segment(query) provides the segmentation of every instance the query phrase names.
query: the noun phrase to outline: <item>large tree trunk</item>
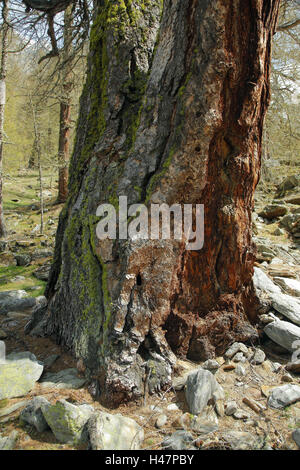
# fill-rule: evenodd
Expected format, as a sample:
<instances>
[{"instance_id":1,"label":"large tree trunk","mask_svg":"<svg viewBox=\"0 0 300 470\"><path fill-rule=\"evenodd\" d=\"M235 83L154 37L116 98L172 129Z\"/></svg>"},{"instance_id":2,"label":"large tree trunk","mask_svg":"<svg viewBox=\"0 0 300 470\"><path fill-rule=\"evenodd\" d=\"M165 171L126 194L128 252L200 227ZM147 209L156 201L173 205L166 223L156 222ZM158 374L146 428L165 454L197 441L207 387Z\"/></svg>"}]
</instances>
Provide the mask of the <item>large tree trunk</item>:
<instances>
[{"instance_id":1,"label":"large tree trunk","mask_svg":"<svg viewBox=\"0 0 300 470\"><path fill-rule=\"evenodd\" d=\"M2 47L1 54L0 77L0 238L6 236L6 230L4 218L3 207L3 175L2 171L3 163L4 131L4 115L6 99L6 85L7 63L7 54L9 25L8 24L8 18L9 4L8 0L4 0L2 8L2 29L1 33L2 39L1 43Z\"/></svg>"},{"instance_id":2,"label":"large tree trunk","mask_svg":"<svg viewBox=\"0 0 300 470\"><path fill-rule=\"evenodd\" d=\"M64 44L63 51L62 90L60 101L60 115L59 136L58 159L59 166L58 193L58 202L65 202L68 195L68 171L70 148L70 128L71 106L72 76L72 61L71 57L72 51L72 6L68 6L64 13Z\"/></svg>"},{"instance_id":3,"label":"large tree trunk","mask_svg":"<svg viewBox=\"0 0 300 470\"><path fill-rule=\"evenodd\" d=\"M255 254L251 239L251 216L254 190L259 178L263 122L269 98L269 84L271 43L278 11L279 0L165 0L162 15L160 0L140 1L100 0L92 31L87 82L82 97L76 144L70 167L69 199L61 215L57 234L55 258L46 292L49 302L45 317L46 330L82 358L91 375L100 385L100 392L110 403L141 396L144 392L145 373L150 389L168 386L176 355L198 361L220 354L233 340L246 341L255 338L256 332L247 319L254 320L252 275ZM119 195L127 195L129 203L201 203L205 205L205 240L203 250L187 251L184 244L172 240L98 241L95 232L97 222L96 209L101 202L115 202ZM32 322L31 327L42 317L40 313Z\"/></svg>"}]
</instances>

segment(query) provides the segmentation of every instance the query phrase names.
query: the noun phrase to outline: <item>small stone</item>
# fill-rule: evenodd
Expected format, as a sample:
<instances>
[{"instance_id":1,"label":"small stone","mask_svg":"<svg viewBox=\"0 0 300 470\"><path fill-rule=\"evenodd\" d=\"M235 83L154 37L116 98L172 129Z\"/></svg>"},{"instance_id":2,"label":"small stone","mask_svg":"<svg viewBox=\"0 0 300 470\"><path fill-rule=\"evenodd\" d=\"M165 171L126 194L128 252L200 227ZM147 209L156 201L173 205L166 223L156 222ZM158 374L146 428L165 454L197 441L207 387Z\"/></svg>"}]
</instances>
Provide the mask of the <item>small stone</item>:
<instances>
[{"instance_id":1,"label":"small stone","mask_svg":"<svg viewBox=\"0 0 300 470\"><path fill-rule=\"evenodd\" d=\"M160 429L160 428L164 427L167 422L167 416L163 414L161 415L159 415L156 421L155 426Z\"/></svg>"},{"instance_id":2,"label":"small stone","mask_svg":"<svg viewBox=\"0 0 300 470\"><path fill-rule=\"evenodd\" d=\"M268 403L269 407L277 409L281 409L296 402L300 400L300 386L293 384L285 384L287 385L280 386L272 389L269 396Z\"/></svg>"},{"instance_id":3,"label":"small stone","mask_svg":"<svg viewBox=\"0 0 300 470\"><path fill-rule=\"evenodd\" d=\"M233 358L233 361L236 362L245 362L246 359L243 353L242 352L238 352Z\"/></svg>"},{"instance_id":4,"label":"small stone","mask_svg":"<svg viewBox=\"0 0 300 470\"><path fill-rule=\"evenodd\" d=\"M241 353L246 354L248 353L248 348L242 343L234 342L226 352L225 355L225 357L230 359L234 356L239 352L243 352Z\"/></svg>"},{"instance_id":5,"label":"small stone","mask_svg":"<svg viewBox=\"0 0 300 470\"><path fill-rule=\"evenodd\" d=\"M233 415L235 419L240 419L238 420L242 419L240 420L248 419L252 416L251 415L243 410L239 409L233 414Z\"/></svg>"},{"instance_id":6,"label":"small stone","mask_svg":"<svg viewBox=\"0 0 300 470\"><path fill-rule=\"evenodd\" d=\"M257 365L262 364L265 360L266 356L264 352L260 349L256 349L256 350L253 357L252 362Z\"/></svg>"},{"instance_id":7,"label":"small stone","mask_svg":"<svg viewBox=\"0 0 300 470\"><path fill-rule=\"evenodd\" d=\"M225 414L226 416L230 416L234 414L238 409L237 405L235 401L230 401L226 403L225 408Z\"/></svg>"},{"instance_id":8,"label":"small stone","mask_svg":"<svg viewBox=\"0 0 300 470\"><path fill-rule=\"evenodd\" d=\"M42 412L42 405L46 406L50 406L50 404L43 396L39 396L32 399L21 413L20 416L20 421L27 423L35 427L38 432L42 432L48 429L49 427L46 421Z\"/></svg>"},{"instance_id":9,"label":"small stone","mask_svg":"<svg viewBox=\"0 0 300 470\"><path fill-rule=\"evenodd\" d=\"M219 365L218 361L211 359L210 359L203 363L202 368L207 370L214 371L218 369L219 369L220 365Z\"/></svg>"},{"instance_id":10,"label":"small stone","mask_svg":"<svg viewBox=\"0 0 300 470\"><path fill-rule=\"evenodd\" d=\"M223 400L217 400L215 404L215 410L218 416L220 417L224 417L225 413L224 403Z\"/></svg>"},{"instance_id":11,"label":"small stone","mask_svg":"<svg viewBox=\"0 0 300 470\"><path fill-rule=\"evenodd\" d=\"M167 409L169 411L178 411L179 409L178 405L174 403L173 403L169 405L168 404Z\"/></svg>"},{"instance_id":12,"label":"small stone","mask_svg":"<svg viewBox=\"0 0 300 470\"><path fill-rule=\"evenodd\" d=\"M1 434L0 437L0 451L5 450L13 450L15 446L18 437L18 433L17 431L13 431L8 437L1 437Z\"/></svg>"},{"instance_id":13,"label":"small stone","mask_svg":"<svg viewBox=\"0 0 300 470\"><path fill-rule=\"evenodd\" d=\"M219 385L214 376L211 372L201 368L197 370L192 372L188 376L185 394L189 409L192 414L200 414L207 404L209 400L213 398L213 394L219 391L223 388Z\"/></svg>"},{"instance_id":14,"label":"small stone","mask_svg":"<svg viewBox=\"0 0 300 470\"><path fill-rule=\"evenodd\" d=\"M190 432L184 431L177 431L170 436L164 439L163 443L162 444L162 448L166 450L183 450L194 449L196 448L193 444L194 439Z\"/></svg>"},{"instance_id":15,"label":"small stone","mask_svg":"<svg viewBox=\"0 0 300 470\"><path fill-rule=\"evenodd\" d=\"M78 377L77 369L73 368L69 368L56 373L48 373L44 374L40 384L42 388L48 388L63 389L61 388L70 389L79 389L85 384L86 380L85 378Z\"/></svg>"},{"instance_id":16,"label":"small stone","mask_svg":"<svg viewBox=\"0 0 300 470\"><path fill-rule=\"evenodd\" d=\"M191 427L193 431L202 434L208 434L214 432L218 430L218 419L212 407L207 407L207 409L202 413L198 416L194 417L191 423Z\"/></svg>"},{"instance_id":17,"label":"small stone","mask_svg":"<svg viewBox=\"0 0 300 470\"><path fill-rule=\"evenodd\" d=\"M246 371L244 367L240 364L237 364L236 368L235 369L235 373L239 376L244 376L246 375Z\"/></svg>"}]
</instances>

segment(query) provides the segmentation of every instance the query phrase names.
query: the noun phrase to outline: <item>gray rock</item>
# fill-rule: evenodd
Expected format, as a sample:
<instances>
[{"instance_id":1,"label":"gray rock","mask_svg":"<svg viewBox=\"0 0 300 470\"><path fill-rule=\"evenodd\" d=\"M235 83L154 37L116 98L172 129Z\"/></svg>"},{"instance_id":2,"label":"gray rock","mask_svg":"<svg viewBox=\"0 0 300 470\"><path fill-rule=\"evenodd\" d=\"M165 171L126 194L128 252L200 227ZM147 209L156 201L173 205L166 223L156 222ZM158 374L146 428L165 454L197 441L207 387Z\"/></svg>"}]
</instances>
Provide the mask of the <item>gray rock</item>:
<instances>
[{"instance_id":1,"label":"gray rock","mask_svg":"<svg viewBox=\"0 0 300 470\"><path fill-rule=\"evenodd\" d=\"M218 430L218 419L214 410L211 406L205 409L200 415L196 416L192 419L191 426L192 430L200 434L208 434L214 432Z\"/></svg>"},{"instance_id":2,"label":"gray rock","mask_svg":"<svg viewBox=\"0 0 300 470\"><path fill-rule=\"evenodd\" d=\"M62 399L57 401L55 405L41 404L42 413L48 425L59 442L77 444L87 442L88 438L86 427L87 422L94 412L93 406L85 405L76 406Z\"/></svg>"},{"instance_id":3,"label":"gray rock","mask_svg":"<svg viewBox=\"0 0 300 470\"><path fill-rule=\"evenodd\" d=\"M177 431L170 436L164 439L163 443L162 444L162 448L168 450L182 450L195 449L195 445L194 447L193 442L194 441L193 437L190 433L186 431L180 430L181 431Z\"/></svg>"},{"instance_id":4,"label":"gray rock","mask_svg":"<svg viewBox=\"0 0 300 470\"><path fill-rule=\"evenodd\" d=\"M216 360L212 359L209 359L202 364L202 368L210 371L214 371L218 370L220 366L218 362Z\"/></svg>"},{"instance_id":5,"label":"gray rock","mask_svg":"<svg viewBox=\"0 0 300 470\"><path fill-rule=\"evenodd\" d=\"M262 291L269 294L269 293L280 294L281 290L279 286L277 286L263 270L257 267L254 267L253 283L257 291Z\"/></svg>"},{"instance_id":6,"label":"gray rock","mask_svg":"<svg viewBox=\"0 0 300 470\"><path fill-rule=\"evenodd\" d=\"M227 431L222 433L220 437L227 443L228 443L233 450L258 450L262 448L263 444L263 438L254 435L248 432L234 431Z\"/></svg>"},{"instance_id":7,"label":"gray rock","mask_svg":"<svg viewBox=\"0 0 300 470\"><path fill-rule=\"evenodd\" d=\"M286 206L279 204L270 204L266 206L265 206L263 210L257 214L260 216L269 220L283 216L288 212L288 210Z\"/></svg>"},{"instance_id":8,"label":"gray rock","mask_svg":"<svg viewBox=\"0 0 300 470\"><path fill-rule=\"evenodd\" d=\"M191 413L195 415L201 413L207 404L210 399L212 399L215 392L222 392L222 387L218 383L212 373L201 368L192 372L188 376L185 394L188 406Z\"/></svg>"},{"instance_id":9,"label":"gray rock","mask_svg":"<svg viewBox=\"0 0 300 470\"><path fill-rule=\"evenodd\" d=\"M55 354L48 356L44 361L44 366L48 368L50 368L56 361L57 360L59 359L60 355L56 354Z\"/></svg>"},{"instance_id":10,"label":"gray rock","mask_svg":"<svg viewBox=\"0 0 300 470\"><path fill-rule=\"evenodd\" d=\"M292 322L300 326L300 300L291 296L284 294L270 294L271 303L273 308L278 312L285 316Z\"/></svg>"},{"instance_id":11,"label":"gray rock","mask_svg":"<svg viewBox=\"0 0 300 470\"><path fill-rule=\"evenodd\" d=\"M291 352L295 352L295 347L293 347L295 341L300 341L300 327L288 322L277 320L267 325L264 329L264 331L270 339L281 346L287 350Z\"/></svg>"},{"instance_id":12,"label":"gray rock","mask_svg":"<svg viewBox=\"0 0 300 470\"><path fill-rule=\"evenodd\" d=\"M230 416L232 416L238 409L238 407L235 401L230 401L226 403L225 408L225 415Z\"/></svg>"},{"instance_id":13,"label":"gray rock","mask_svg":"<svg viewBox=\"0 0 300 470\"><path fill-rule=\"evenodd\" d=\"M292 296L300 297L300 281L294 279L282 277L275 277L274 280L286 293Z\"/></svg>"},{"instance_id":14,"label":"gray rock","mask_svg":"<svg viewBox=\"0 0 300 470\"><path fill-rule=\"evenodd\" d=\"M35 384L43 373L43 366L31 352L24 352L22 353L14 353L7 356L6 361L0 364L0 399L20 397L25 395L32 390Z\"/></svg>"},{"instance_id":15,"label":"gray rock","mask_svg":"<svg viewBox=\"0 0 300 470\"><path fill-rule=\"evenodd\" d=\"M235 362L245 362L246 360L246 359L243 353L241 352L239 352L234 355L233 360Z\"/></svg>"},{"instance_id":16,"label":"gray rock","mask_svg":"<svg viewBox=\"0 0 300 470\"><path fill-rule=\"evenodd\" d=\"M293 439L299 448L300 448L300 428L297 428L297 429L293 431L292 435Z\"/></svg>"},{"instance_id":17,"label":"gray rock","mask_svg":"<svg viewBox=\"0 0 300 470\"><path fill-rule=\"evenodd\" d=\"M7 407L0 409L0 416L1 418L5 416L7 416L15 412L21 408L25 406L26 406L29 401L30 400L24 400L20 402L19 402Z\"/></svg>"},{"instance_id":18,"label":"gray rock","mask_svg":"<svg viewBox=\"0 0 300 470\"><path fill-rule=\"evenodd\" d=\"M238 409L233 415L234 418L239 420L243 420L248 419L252 416L249 413L241 409Z\"/></svg>"},{"instance_id":19,"label":"gray rock","mask_svg":"<svg viewBox=\"0 0 300 470\"><path fill-rule=\"evenodd\" d=\"M27 254L15 254L15 259L18 267L19 266L28 266L31 262L31 256Z\"/></svg>"},{"instance_id":20,"label":"gray rock","mask_svg":"<svg viewBox=\"0 0 300 470\"><path fill-rule=\"evenodd\" d=\"M28 296L25 290L19 290L17 291L8 291L0 292L0 314L5 314L10 311L18 311L23 310L34 307L36 304L36 299Z\"/></svg>"},{"instance_id":21,"label":"gray rock","mask_svg":"<svg viewBox=\"0 0 300 470\"><path fill-rule=\"evenodd\" d=\"M253 357L251 362L257 365L262 364L265 360L266 356L263 350L259 349L256 349L256 350Z\"/></svg>"},{"instance_id":22,"label":"gray rock","mask_svg":"<svg viewBox=\"0 0 300 470\"><path fill-rule=\"evenodd\" d=\"M49 427L46 421L42 412L42 405L47 406L51 406L47 399L42 396L37 396L31 400L23 411L21 412L20 417L21 422L27 423L35 427L38 432L42 432L48 429Z\"/></svg>"},{"instance_id":23,"label":"gray rock","mask_svg":"<svg viewBox=\"0 0 300 470\"><path fill-rule=\"evenodd\" d=\"M175 403L171 403L173 404L168 405L167 408L168 411L175 411L179 410L179 408L177 404Z\"/></svg>"},{"instance_id":24,"label":"gray rock","mask_svg":"<svg viewBox=\"0 0 300 470\"><path fill-rule=\"evenodd\" d=\"M225 355L226 358L230 359L234 356L239 352L243 352L242 353L247 355L248 354L248 350L247 346L242 343L236 342L232 344L226 352Z\"/></svg>"},{"instance_id":25,"label":"gray rock","mask_svg":"<svg viewBox=\"0 0 300 470\"><path fill-rule=\"evenodd\" d=\"M69 368L56 373L45 373L42 378L40 384L42 388L71 389L78 389L82 387L86 382L86 378L78 377L78 373L77 369L73 368Z\"/></svg>"},{"instance_id":26,"label":"gray rock","mask_svg":"<svg viewBox=\"0 0 300 470\"><path fill-rule=\"evenodd\" d=\"M87 424L89 439L92 450L139 450L144 438L144 431L133 419L125 417L119 414L114 415L103 412L93 414Z\"/></svg>"},{"instance_id":27,"label":"gray rock","mask_svg":"<svg viewBox=\"0 0 300 470\"><path fill-rule=\"evenodd\" d=\"M165 426L167 422L167 418L168 419L166 415L162 414L160 415L159 415L156 421L155 426L159 429Z\"/></svg>"},{"instance_id":28,"label":"gray rock","mask_svg":"<svg viewBox=\"0 0 300 470\"><path fill-rule=\"evenodd\" d=\"M15 446L18 437L18 433L17 431L13 431L9 436L5 437L1 437L1 434L0 437L0 451L5 450L13 450Z\"/></svg>"},{"instance_id":29,"label":"gray rock","mask_svg":"<svg viewBox=\"0 0 300 470\"><path fill-rule=\"evenodd\" d=\"M268 406L275 409L281 409L296 402L300 400L300 386L293 384L287 384L282 386L277 387L271 390L268 401Z\"/></svg>"},{"instance_id":30,"label":"gray rock","mask_svg":"<svg viewBox=\"0 0 300 470\"><path fill-rule=\"evenodd\" d=\"M239 363L236 367L235 370L236 375L240 376L244 376L246 375L246 371L244 367Z\"/></svg>"}]
</instances>

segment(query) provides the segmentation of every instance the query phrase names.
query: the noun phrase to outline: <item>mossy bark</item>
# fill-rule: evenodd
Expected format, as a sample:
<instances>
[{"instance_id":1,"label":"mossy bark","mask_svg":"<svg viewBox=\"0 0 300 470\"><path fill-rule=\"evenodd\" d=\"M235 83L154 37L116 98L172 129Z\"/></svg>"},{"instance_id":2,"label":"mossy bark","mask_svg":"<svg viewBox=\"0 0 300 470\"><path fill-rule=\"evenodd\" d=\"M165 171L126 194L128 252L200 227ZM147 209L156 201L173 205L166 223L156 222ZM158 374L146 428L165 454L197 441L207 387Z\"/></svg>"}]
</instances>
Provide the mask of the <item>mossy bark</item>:
<instances>
[{"instance_id":1,"label":"mossy bark","mask_svg":"<svg viewBox=\"0 0 300 470\"><path fill-rule=\"evenodd\" d=\"M263 122L269 99L269 85L271 42L277 17L279 0L164 0L163 9L160 1L100 0L92 31L87 81L82 97L75 149L70 165L69 198L60 219L53 267L46 293L49 301L46 317L46 331L73 350L77 357L82 357L93 378L99 383L100 393L112 403L141 396L144 392L145 374L151 390L169 385L175 354L198 361L221 353L232 340L248 340L256 335L248 320L256 316L251 304L253 296L252 272L255 255L251 239L251 217L254 190L259 178ZM202 251L187 251L184 245L171 240L129 242L123 240L99 242L96 237L96 209L99 204L110 201L115 203L119 195L126 195L129 203L201 203L205 205L205 242Z\"/></svg>"}]
</instances>

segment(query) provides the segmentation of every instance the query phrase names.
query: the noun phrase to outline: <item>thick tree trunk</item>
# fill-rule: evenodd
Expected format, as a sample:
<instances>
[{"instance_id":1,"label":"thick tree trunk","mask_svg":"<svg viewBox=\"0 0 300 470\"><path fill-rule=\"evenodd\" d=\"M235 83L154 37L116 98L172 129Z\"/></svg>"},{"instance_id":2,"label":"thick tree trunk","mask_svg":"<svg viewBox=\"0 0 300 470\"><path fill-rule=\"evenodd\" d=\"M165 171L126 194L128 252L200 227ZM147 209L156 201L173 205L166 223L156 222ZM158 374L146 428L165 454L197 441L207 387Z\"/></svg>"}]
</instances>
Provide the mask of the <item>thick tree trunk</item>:
<instances>
[{"instance_id":1,"label":"thick tree trunk","mask_svg":"<svg viewBox=\"0 0 300 470\"><path fill-rule=\"evenodd\" d=\"M58 202L65 202L68 195L68 171L70 148L70 126L71 104L72 76L72 63L71 59L72 47L72 6L68 6L64 13L64 37L63 58L64 64L62 74L62 94L60 104L60 116L59 137L58 160L59 165L58 196Z\"/></svg>"},{"instance_id":2,"label":"thick tree trunk","mask_svg":"<svg viewBox=\"0 0 300 470\"><path fill-rule=\"evenodd\" d=\"M271 42L278 11L278 0L165 0L161 19L161 0L145 2L100 0L92 32L87 83L82 97L76 144L70 167L69 199L61 215L57 234L55 258L46 294L50 301L44 318L46 331L81 357L100 386L100 392L110 403L141 396L144 392L144 378L147 373L150 390L167 387L176 355L199 361L222 353L233 340L245 341L255 338L256 332L247 319L254 320L252 276L255 254L251 239L251 216L254 190L259 178L263 121L269 99L269 85ZM119 195L128 195L128 203L201 203L205 205L205 242L202 250L187 251L184 244L172 240L98 241L95 232L97 222L96 209L101 202L115 202ZM32 322L31 327L41 318L41 312Z\"/></svg>"},{"instance_id":3,"label":"thick tree trunk","mask_svg":"<svg viewBox=\"0 0 300 470\"><path fill-rule=\"evenodd\" d=\"M8 15L9 5L8 0L4 0L2 8L2 19L3 19L1 36L2 34L2 43L0 73L0 238L5 237L6 235L6 230L4 218L3 207L3 175L2 171L3 163L4 131L4 116L6 97L6 85L7 61L7 57L8 37L9 27L7 22L8 20Z\"/></svg>"}]
</instances>

